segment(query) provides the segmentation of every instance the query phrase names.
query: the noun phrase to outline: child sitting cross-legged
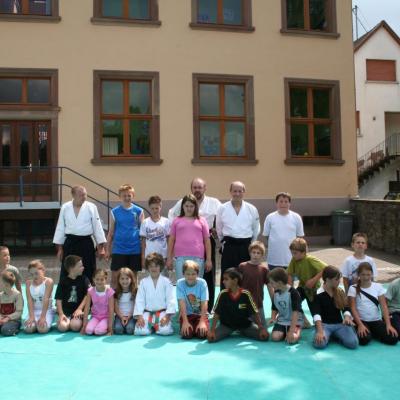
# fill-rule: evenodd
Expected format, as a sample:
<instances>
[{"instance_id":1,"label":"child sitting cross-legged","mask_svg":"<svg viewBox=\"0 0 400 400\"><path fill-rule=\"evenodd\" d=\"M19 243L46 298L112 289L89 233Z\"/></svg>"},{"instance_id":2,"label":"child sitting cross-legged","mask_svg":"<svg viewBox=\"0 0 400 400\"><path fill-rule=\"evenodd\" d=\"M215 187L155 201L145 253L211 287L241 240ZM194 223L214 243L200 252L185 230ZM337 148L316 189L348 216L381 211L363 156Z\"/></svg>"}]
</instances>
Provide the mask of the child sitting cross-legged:
<instances>
[{"instance_id":1,"label":"child sitting cross-legged","mask_svg":"<svg viewBox=\"0 0 400 400\"><path fill-rule=\"evenodd\" d=\"M18 333L21 323L21 317L23 309L23 298L21 293L13 287L15 283L16 279L14 275L11 271L3 271L0 278L3 288L0 292L0 333L4 336L12 336Z\"/></svg>"},{"instance_id":2,"label":"child sitting cross-legged","mask_svg":"<svg viewBox=\"0 0 400 400\"><path fill-rule=\"evenodd\" d=\"M206 338L209 327L208 316L207 318L208 308L208 289L206 281L198 276L200 271L198 264L190 260L186 260L183 265L183 272L184 278L178 280L176 287L176 291L180 314L180 319L181 335L183 339L190 339L195 336L201 339Z\"/></svg>"},{"instance_id":3,"label":"child sitting cross-legged","mask_svg":"<svg viewBox=\"0 0 400 400\"><path fill-rule=\"evenodd\" d=\"M173 291L173 287L169 279L161 275L161 273L165 265L164 257L160 254L156 253L150 253L145 260L145 267L149 272L149 276L142 279L137 293L134 311L134 315L136 322L134 334L140 336L149 335L153 332L159 335L173 335L173 328L171 322L171 317L175 314L176 308L175 297Z\"/></svg>"},{"instance_id":4,"label":"child sitting cross-legged","mask_svg":"<svg viewBox=\"0 0 400 400\"><path fill-rule=\"evenodd\" d=\"M242 279L241 273L235 268L228 268L223 275L223 282L226 289L221 291L214 307L214 316L212 321L212 325L208 333L208 342L216 342L231 335L234 331L239 331L241 335L258 340L264 341L268 339L269 335L267 331L262 325L258 311L256 306L249 291L245 290L240 287ZM254 314L256 323L255 325L250 318ZM220 322L217 327L218 320Z\"/></svg>"},{"instance_id":5,"label":"child sitting cross-legged","mask_svg":"<svg viewBox=\"0 0 400 400\"><path fill-rule=\"evenodd\" d=\"M67 275L60 278L60 281L57 287L55 296L58 315L58 320L57 327L60 332L64 332L71 330L75 332L79 332L82 326L82 323L87 292L90 286L90 280L83 274L84 268L81 257L74 255L68 255L64 261L64 265Z\"/></svg>"},{"instance_id":6,"label":"child sitting cross-legged","mask_svg":"<svg viewBox=\"0 0 400 400\"><path fill-rule=\"evenodd\" d=\"M270 272L269 277L270 283L274 290L274 293L272 305L272 315L269 324L274 323L272 334L272 340L277 341L286 340L287 343L292 344L296 343L299 341L304 320L304 314L301 306L302 300L296 289L288 285L288 274L284 268L277 267Z\"/></svg>"}]
</instances>

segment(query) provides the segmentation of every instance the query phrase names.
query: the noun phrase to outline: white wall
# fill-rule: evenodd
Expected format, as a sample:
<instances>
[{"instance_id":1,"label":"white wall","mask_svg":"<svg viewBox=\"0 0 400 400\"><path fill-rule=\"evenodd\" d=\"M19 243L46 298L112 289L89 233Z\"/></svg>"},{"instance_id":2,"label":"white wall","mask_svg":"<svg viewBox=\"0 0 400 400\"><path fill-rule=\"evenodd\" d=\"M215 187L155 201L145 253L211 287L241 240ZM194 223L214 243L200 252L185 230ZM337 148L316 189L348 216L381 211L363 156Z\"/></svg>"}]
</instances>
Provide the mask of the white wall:
<instances>
[{"instance_id":1,"label":"white wall","mask_svg":"<svg viewBox=\"0 0 400 400\"><path fill-rule=\"evenodd\" d=\"M384 28L380 28L355 54L355 73L356 95L356 108L360 113L360 131L361 135L357 139L357 145L358 157L361 157L385 139L385 112L400 112L400 86L398 82L366 82L366 59L375 59L396 60L396 76L398 81L400 78L400 46Z\"/></svg>"}]
</instances>

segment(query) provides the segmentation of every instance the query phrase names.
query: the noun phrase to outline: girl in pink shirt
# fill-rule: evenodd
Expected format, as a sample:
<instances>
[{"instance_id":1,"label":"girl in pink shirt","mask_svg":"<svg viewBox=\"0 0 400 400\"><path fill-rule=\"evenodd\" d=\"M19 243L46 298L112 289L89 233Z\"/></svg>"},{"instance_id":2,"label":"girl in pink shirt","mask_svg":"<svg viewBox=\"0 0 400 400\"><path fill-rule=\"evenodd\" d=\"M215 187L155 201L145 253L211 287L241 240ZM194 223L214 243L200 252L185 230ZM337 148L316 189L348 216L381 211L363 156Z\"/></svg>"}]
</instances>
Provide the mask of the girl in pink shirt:
<instances>
[{"instance_id":1,"label":"girl in pink shirt","mask_svg":"<svg viewBox=\"0 0 400 400\"><path fill-rule=\"evenodd\" d=\"M95 286L88 289L86 300L82 329L81 330L81 334L96 335L112 335L113 318L114 310L114 290L107 285L106 286L108 276L107 271L100 269L96 269L93 278ZM90 308L91 310L91 318L88 322L88 317Z\"/></svg>"},{"instance_id":2,"label":"girl in pink shirt","mask_svg":"<svg viewBox=\"0 0 400 400\"><path fill-rule=\"evenodd\" d=\"M199 276L202 277L204 272L204 266L207 272L212 269L211 254L211 247L209 235L209 228L207 222L204 218L199 216L198 205L195 197L191 194L184 196L182 202L180 216L174 219L171 228L168 244L168 254L166 266L172 270L173 256L175 256L175 268L177 280L183 277L183 265L186 260L193 260L199 265L200 269Z\"/></svg>"}]
</instances>

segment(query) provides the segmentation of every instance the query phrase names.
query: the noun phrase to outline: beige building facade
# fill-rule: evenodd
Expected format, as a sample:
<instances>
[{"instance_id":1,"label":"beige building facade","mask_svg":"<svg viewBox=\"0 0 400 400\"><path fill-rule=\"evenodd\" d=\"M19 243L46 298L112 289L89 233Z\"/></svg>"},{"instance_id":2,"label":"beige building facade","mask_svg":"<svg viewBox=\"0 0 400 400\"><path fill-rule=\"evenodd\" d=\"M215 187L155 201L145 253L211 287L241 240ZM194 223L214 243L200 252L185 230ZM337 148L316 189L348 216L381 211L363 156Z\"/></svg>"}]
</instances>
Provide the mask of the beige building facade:
<instances>
[{"instance_id":1,"label":"beige building facade","mask_svg":"<svg viewBox=\"0 0 400 400\"><path fill-rule=\"evenodd\" d=\"M157 192L168 204L188 192L190 179L199 175L207 181L209 194L222 199L228 199L229 182L241 179L246 185L246 197L257 205L262 215L273 208L273 199L278 191L289 191L295 198L296 209L306 216L327 216L335 208L346 207L349 198L357 194L354 74L351 7L351 1L321 1L319 7L306 0L300 8L292 0L149 0L145 1L55 0L32 2L23 0L21 10L11 1L0 1L0 120L2 139L2 182L18 183L17 175L4 167L33 166L36 182L58 184L60 178L58 169L41 178L34 166L65 166L73 169L106 187L116 191L121 183L132 182L136 189L136 200L143 201ZM54 188L33 194L25 187L25 202L59 201L60 191ZM2 209L19 200L19 193L12 194L2 185ZM64 184L85 183L78 176L64 172ZM87 185L90 192L101 200L106 200L105 191ZM3 220L12 218L2 210ZM63 200L69 197L65 186Z\"/></svg>"}]
</instances>

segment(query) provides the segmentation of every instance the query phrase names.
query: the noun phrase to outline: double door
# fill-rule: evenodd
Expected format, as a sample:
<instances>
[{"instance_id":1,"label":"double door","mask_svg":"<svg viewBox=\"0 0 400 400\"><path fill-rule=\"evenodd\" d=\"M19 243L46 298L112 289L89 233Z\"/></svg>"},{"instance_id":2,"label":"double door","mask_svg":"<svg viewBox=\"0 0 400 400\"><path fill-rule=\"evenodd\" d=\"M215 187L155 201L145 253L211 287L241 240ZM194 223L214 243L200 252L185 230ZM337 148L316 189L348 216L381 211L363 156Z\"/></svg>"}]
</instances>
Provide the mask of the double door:
<instances>
[{"instance_id":1,"label":"double door","mask_svg":"<svg viewBox=\"0 0 400 400\"><path fill-rule=\"evenodd\" d=\"M0 201L19 201L22 195L24 201L46 201L51 200L52 191L51 146L51 142L50 121L0 121Z\"/></svg>"}]
</instances>

